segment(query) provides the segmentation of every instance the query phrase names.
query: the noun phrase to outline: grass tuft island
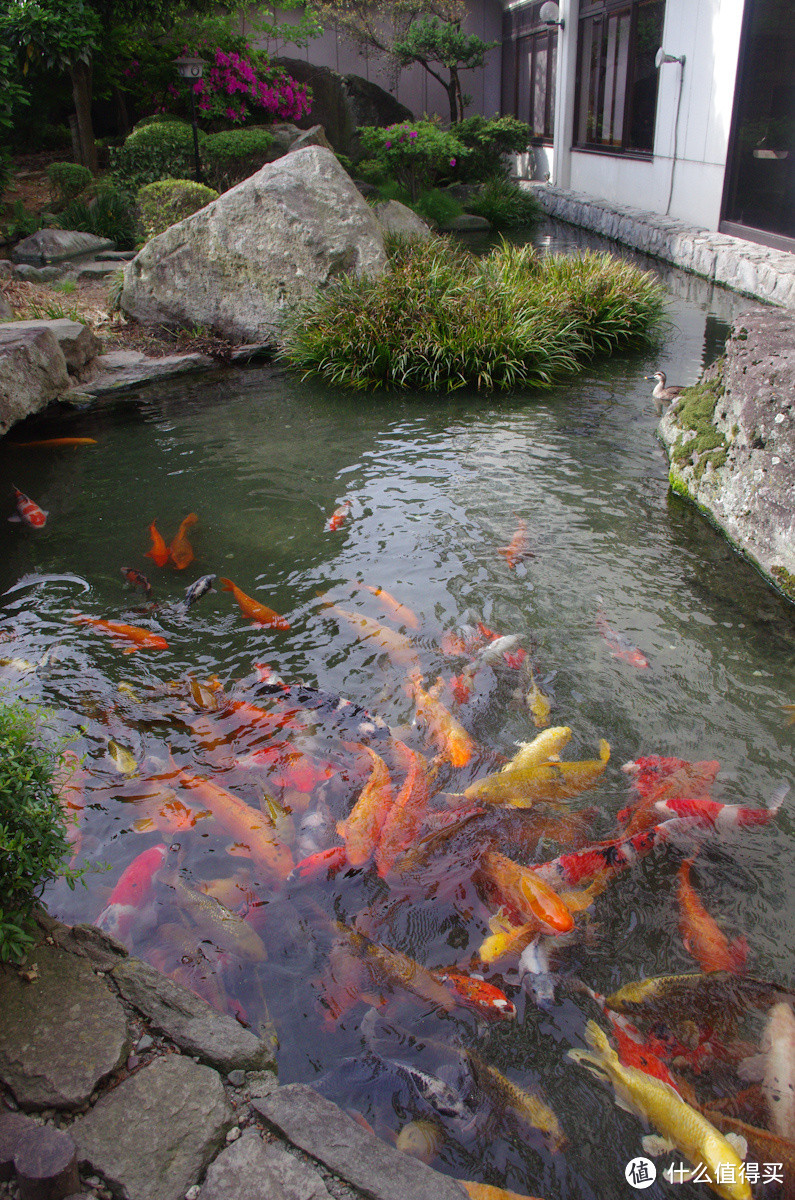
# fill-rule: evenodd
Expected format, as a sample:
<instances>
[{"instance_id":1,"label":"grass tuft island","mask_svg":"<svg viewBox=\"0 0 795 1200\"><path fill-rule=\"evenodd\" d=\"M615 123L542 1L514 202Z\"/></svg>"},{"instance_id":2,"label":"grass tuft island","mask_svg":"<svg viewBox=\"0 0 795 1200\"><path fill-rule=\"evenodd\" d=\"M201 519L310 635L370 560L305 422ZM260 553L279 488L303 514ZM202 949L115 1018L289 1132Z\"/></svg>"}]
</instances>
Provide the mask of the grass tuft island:
<instances>
[{"instance_id":1,"label":"grass tuft island","mask_svg":"<svg viewBox=\"0 0 795 1200\"><path fill-rule=\"evenodd\" d=\"M653 344L663 315L664 290L652 275L605 253L587 253L577 258L556 255L540 258L531 246L516 247L505 242L480 259L445 239L437 236L423 243L393 240L388 243L389 266L377 277L343 276L296 311L285 334L283 356L291 365L330 384L355 389L389 388L450 391L467 386L487 391L524 387L547 387L578 370L594 356Z\"/></svg>"}]
</instances>

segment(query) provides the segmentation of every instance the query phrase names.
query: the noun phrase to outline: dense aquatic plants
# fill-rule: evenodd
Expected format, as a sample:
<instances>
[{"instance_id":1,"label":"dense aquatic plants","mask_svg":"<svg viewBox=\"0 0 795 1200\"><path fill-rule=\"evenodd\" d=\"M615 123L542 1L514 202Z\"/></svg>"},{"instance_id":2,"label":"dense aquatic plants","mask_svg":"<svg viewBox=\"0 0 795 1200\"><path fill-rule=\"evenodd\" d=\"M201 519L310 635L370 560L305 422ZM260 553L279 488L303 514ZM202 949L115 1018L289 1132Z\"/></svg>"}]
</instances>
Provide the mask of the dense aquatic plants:
<instances>
[{"instance_id":1,"label":"dense aquatic plants","mask_svg":"<svg viewBox=\"0 0 795 1200\"><path fill-rule=\"evenodd\" d=\"M31 929L36 902L46 882L64 874L71 887L80 874L62 865L69 852L65 817L56 790L55 777L61 761L59 752L41 744L41 718L18 702L11 704L0 703L0 961L19 961L33 941Z\"/></svg>"},{"instance_id":2,"label":"dense aquatic plants","mask_svg":"<svg viewBox=\"0 0 795 1200\"><path fill-rule=\"evenodd\" d=\"M346 276L295 313L282 355L307 375L318 375L330 384L358 389L381 387L444 390L471 387L488 390L551 385L558 379L577 370L590 356L650 343L663 311L663 290L651 275L607 254L588 253L578 258L538 257L530 246L518 248L504 243L481 260L439 237L423 243L392 242L389 270L375 279Z\"/></svg>"}]
</instances>

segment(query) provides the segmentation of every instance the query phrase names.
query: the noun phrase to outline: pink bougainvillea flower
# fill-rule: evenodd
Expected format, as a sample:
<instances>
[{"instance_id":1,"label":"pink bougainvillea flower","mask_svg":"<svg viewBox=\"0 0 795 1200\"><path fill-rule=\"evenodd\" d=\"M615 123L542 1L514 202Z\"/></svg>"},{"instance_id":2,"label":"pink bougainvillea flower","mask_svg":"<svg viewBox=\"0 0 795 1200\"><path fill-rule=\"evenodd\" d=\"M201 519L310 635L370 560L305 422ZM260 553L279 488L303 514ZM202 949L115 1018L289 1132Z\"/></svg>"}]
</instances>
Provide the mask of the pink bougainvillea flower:
<instances>
[{"instance_id":1,"label":"pink bougainvillea flower","mask_svg":"<svg viewBox=\"0 0 795 1200\"><path fill-rule=\"evenodd\" d=\"M449 165L453 168L456 164L456 159L452 157L449 161Z\"/></svg>"}]
</instances>

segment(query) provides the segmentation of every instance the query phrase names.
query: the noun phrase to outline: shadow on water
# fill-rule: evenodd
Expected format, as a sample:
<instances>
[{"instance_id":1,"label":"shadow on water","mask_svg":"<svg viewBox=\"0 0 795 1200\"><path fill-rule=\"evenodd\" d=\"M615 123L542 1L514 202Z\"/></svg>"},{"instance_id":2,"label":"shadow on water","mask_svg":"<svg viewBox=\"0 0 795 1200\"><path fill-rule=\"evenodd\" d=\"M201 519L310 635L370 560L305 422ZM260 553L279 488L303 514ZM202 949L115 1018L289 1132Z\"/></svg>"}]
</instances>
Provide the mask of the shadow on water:
<instances>
[{"instance_id":1,"label":"shadow on water","mask_svg":"<svg viewBox=\"0 0 795 1200\"><path fill-rule=\"evenodd\" d=\"M581 994L559 984L543 1007L521 985L516 960L491 974L518 1007L515 1022L486 1023L464 1008L445 1011L347 950L336 920L433 968L469 968L494 915L473 878L473 850L463 842L423 884L387 883L371 870L285 879L290 864L339 843L337 831L369 776L365 739L387 760L397 791L406 771L376 715L414 751L434 755L405 678L415 653L427 685L441 675L444 699L479 747L469 766L443 767L435 786L456 794L538 734L527 704L530 676L501 656L478 672L470 701L457 706L448 681L467 667L460 640L479 636L476 625L516 638L553 703L551 721L574 731L564 758L592 760L601 737L611 743L610 761L596 786L570 802L575 811L593 806L591 836L609 838L629 794L621 764L649 753L720 762L713 798L758 807L792 771L792 733L782 706L793 703L794 612L693 508L670 494L647 375L660 366L674 382L689 383L718 355L732 318L752 302L626 251L665 279L670 323L656 351L591 363L583 374L545 393L355 396L301 381L280 367L232 369L155 385L79 412L49 413L15 430L14 441L65 435L95 437L94 447L46 451L0 444L0 472L51 513L41 532L5 524L0 531L0 674L6 695L46 705L82 761L73 781L79 859L110 864L74 893L58 882L46 894L51 910L68 921L99 919L145 958L254 1027L272 1019L278 1033L281 1080L312 1079L391 1141L412 1119L436 1122L440 1168L553 1200L613 1195L639 1145L640 1125L565 1056L594 1014ZM568 945L548 938L552 976L607 992L637 977L694 970L679 931L675 879L682 851L666 845L614 881ZM747 937L751 973L787 983L795 962L791 877L793 821L787 806L771 826L706 841L693 873L699 896L730 937ZM538 1090L557 1115L570 1143L556 1153L516 1104L475 1080L472 1051L527 1091ZM290 620L289 632L251 624L227 592L210 592L186 613L185 586L206 572L225 578ZM142 626L166 638L169 649L125 655L111 637L74 620L75 613ZM184 572L146 558L151 521L169 542L192 511L194 560ZM397 630L381 588L418 616L411 645L388 654L363 617ZM549 221L531 235L541 249L622 248ZM275 832L253 851L236 815L242 800ZM522 520L533 556L510 566L502 554ZM152 583L152 602L124 585L121 566L143 570ZM118 881L136 863L137 901L125 912ZM292 708L268 674L308 683ZM628 641L651 663L641 670L613 652ZM158 846L171 847L154 874L140 855ZM565 848L546 835L535 852L540 862ZM324 525L343 501L350 507L338 530ZM761 1021L751 1012L741 1034L758 1039ZM220 919L216 899L246 920ZM368 711L336 706L342 695Z\"/></svg>"}]
</instances>

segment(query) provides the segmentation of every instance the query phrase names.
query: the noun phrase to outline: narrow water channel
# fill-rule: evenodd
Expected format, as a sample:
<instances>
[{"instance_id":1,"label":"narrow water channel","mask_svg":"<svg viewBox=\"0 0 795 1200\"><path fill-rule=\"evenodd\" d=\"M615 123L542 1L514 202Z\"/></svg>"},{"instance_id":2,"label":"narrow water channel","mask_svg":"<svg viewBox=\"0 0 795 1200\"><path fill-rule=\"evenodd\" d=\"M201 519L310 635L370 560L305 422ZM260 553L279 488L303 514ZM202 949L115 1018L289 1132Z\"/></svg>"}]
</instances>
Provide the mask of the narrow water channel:
<instances>
[{"instance_id":1,"label":"narrow water channel","mask_svg":"<svg viewBox=\"0 0 795 1200\"><path fill-rule=\"evenodd\" d=\"M357 583L384 590L417 615L410 636L427 686L466 667L451 633L467 637L478 623L516 639L514 654L478 671L468 703L440 694L481 748L468 766L438 776L444 793L458 793L539 733L526 702L528 666L553 702L550 720L573 730L565 759L594 759L601 738L610 743L610 763L596 786L569 802L575 811L593 807L592 838L612 837L629 792L622 764L647 753L720 762L713 799L759 808L792 776L793 726L782 706L795 702L795 614L693 509L670 493L647 376L660 367L672 383L690 383L721 350L730 321L754 302L659 266L670 293L669 326L658 352L593 363L583 375L546 393L352 396L300 381L280 367L232 369L152 386L91 408L28 422L0 445L0 471L10 512L13 483L50 513L42 531L1 522L0 535L2 694L45 706L79 758L79 861L104 865L73 891L58 883L44 897L54 915L70 922L97 920L124 870L149 847L170 846L162 872L123 928L132 949L253 1025L275 1025L281 1082L314 1081L390 1140L414 1119L437 1125L435 1165L445 1171L553 1200L624 1195L624 1165L640 1151L640 1123L616 1108L609 1090L566 1059L594 1012L571 984L575 978L604 994L641 977L697 970L679 932L675 880L682 851L663 846L615 880L552 958L554 993L541 1002L512 966L493 975L518 1009L515 1021L485 1022L463 1008L447 1012L379 980L334 1008L341 981L329 961L338 920L432 968L467 968L487 933L489 910L473 880L473 857L449 860L427 886L390 887L371 870L284 880L258 865L184 780L210 779L271 816L293 861L340 842L335 830L368 778L360 717L310 705L274 733L247 722L238 700L268 709L263 663L284 680L348 698L385 722L412 749L434 754L406 687L406 670L338 609L396 628L383 599ZM710 838L698 855L692 877L702 901L730 938L746 937L750 975L791 986L795 956L792 793L772 825ZM472 1101L465 1047L553 1108L569 1143L555 1154L494 1097L480 1097L470 1121L456 1107ZM267 963L230 937L219 946L195 902L206 890L242 913L253 907ZM250 623L227 591L209 592L187 611L181 603L187 585L208 572L226 578L288 620L286 632ZM199 518L188 534L196 557L186 569L159 568L146 555L153 520L168 543L189 512ZM168 649L131 652L76 614L145 627L167 639ZM534 237L543 248L568 252L599 240L548 222ZM96 445L58 449L13 447L12 442L66 436L96 438ZM604 622L640 650L650 666L640 668L613 653ZM511 566L501 553L523 520L531 555ZM152 602L124 585L122 566L142 570L152 584ZM421 1072L445 1084L442 1116L416 1082ZM555 857L564 846L542 839L534 861ZM325 525L343 502L350 508L337 530ZM679 1188L682 1199L706 1194L695 1184Z\"/></svg>"}]
</instances>

